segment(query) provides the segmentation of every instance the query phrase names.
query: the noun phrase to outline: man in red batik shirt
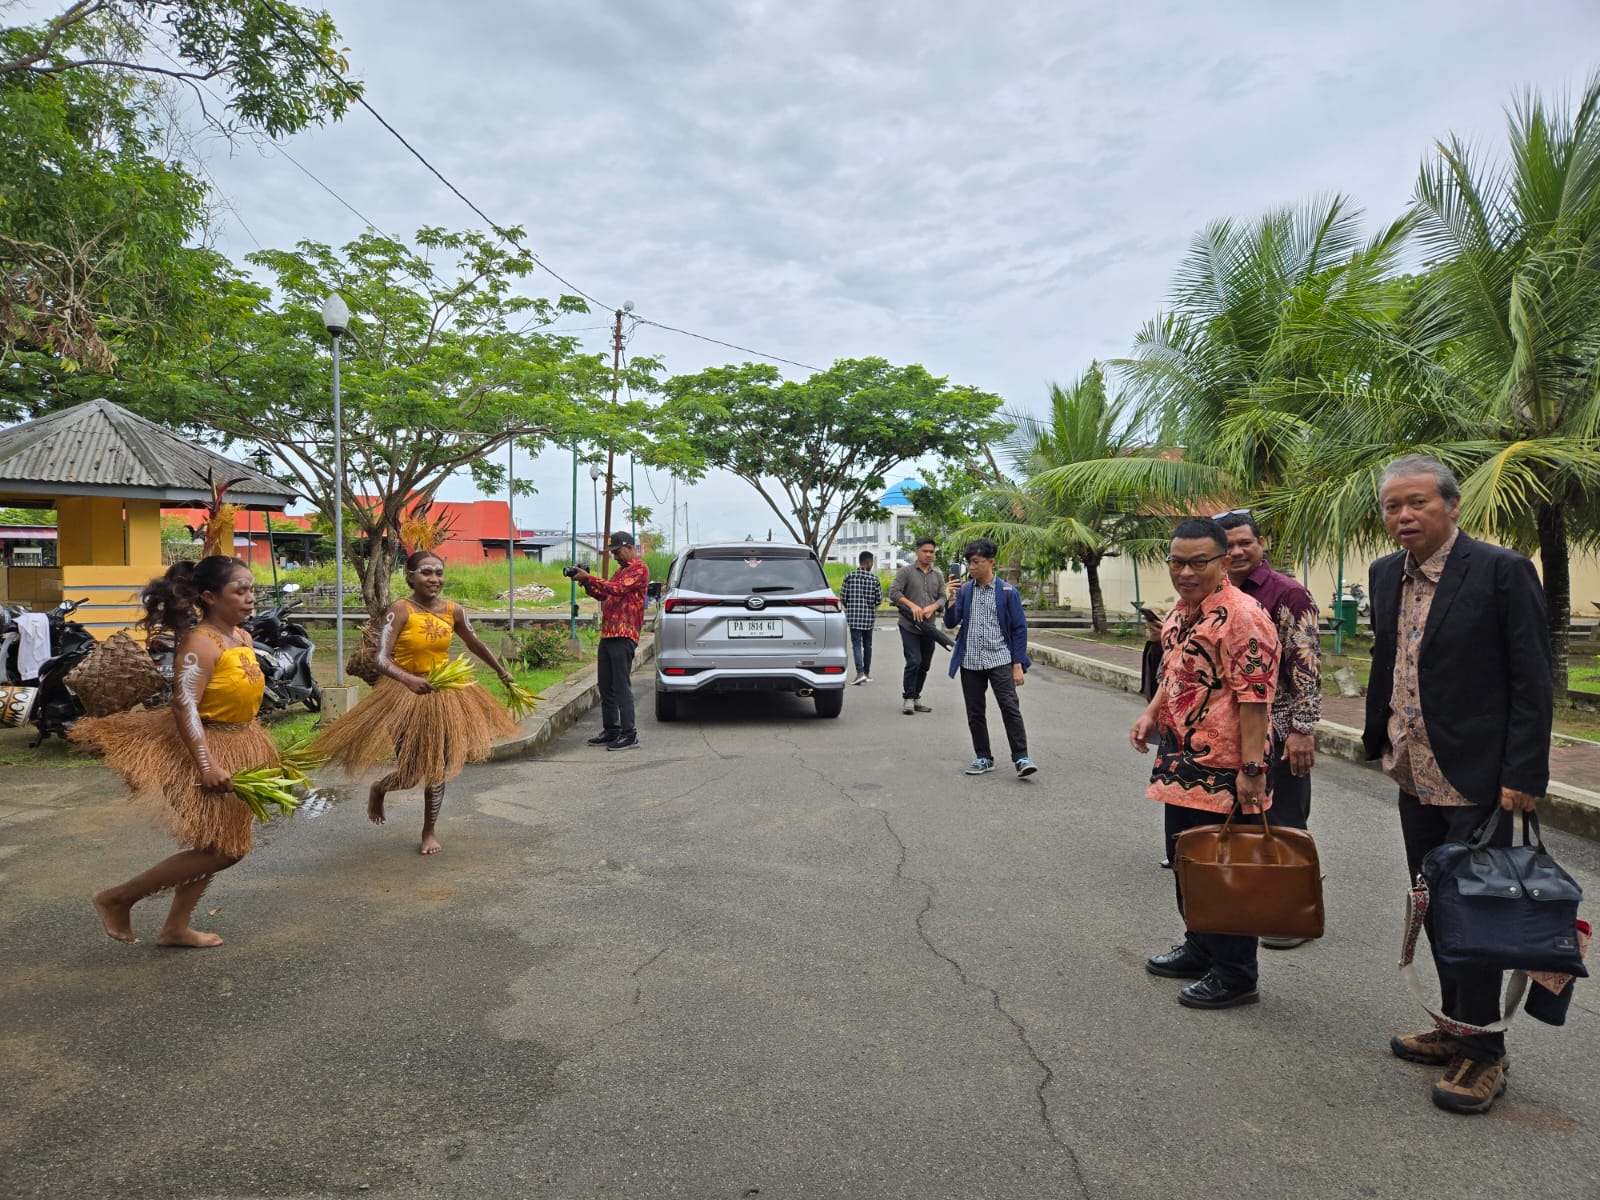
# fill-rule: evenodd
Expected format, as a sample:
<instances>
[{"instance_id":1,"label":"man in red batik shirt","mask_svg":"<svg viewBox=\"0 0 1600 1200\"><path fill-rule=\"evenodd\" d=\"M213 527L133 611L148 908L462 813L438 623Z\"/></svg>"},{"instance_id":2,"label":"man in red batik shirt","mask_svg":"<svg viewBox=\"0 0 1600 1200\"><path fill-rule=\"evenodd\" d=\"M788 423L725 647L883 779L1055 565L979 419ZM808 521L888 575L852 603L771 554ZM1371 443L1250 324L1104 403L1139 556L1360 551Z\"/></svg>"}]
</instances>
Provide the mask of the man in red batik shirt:
<instances>
[{"instance_id":1,"label":"man in red batik shirt","mask_svg":"<svg viewBox=\"0 0 1600 1200\"><path fill-rule=\"evenodd\" d=\"M604 746L609 752L639 748L630 675L642 628L649 582L649 569L636 550L634 538L626 530L611 533L608 549L617 564L617 571L609 580L595 577L582 567L576 568L576 578L589 595L601 601L601 633L598 652L598 684L602 702L603 732L587 740L589 745Z\"/></svg>"}]
</instances>

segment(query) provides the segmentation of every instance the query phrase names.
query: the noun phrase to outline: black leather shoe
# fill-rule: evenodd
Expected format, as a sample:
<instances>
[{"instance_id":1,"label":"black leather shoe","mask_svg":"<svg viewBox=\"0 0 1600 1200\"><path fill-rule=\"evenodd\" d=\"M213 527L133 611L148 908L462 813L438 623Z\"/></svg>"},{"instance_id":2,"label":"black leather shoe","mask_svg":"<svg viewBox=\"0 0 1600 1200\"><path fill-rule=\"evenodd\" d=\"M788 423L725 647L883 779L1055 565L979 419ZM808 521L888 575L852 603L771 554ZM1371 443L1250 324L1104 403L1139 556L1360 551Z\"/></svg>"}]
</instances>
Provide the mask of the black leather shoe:
<instances>
[{"instance_id":1,"label":"black leather shoe","mask_svg":"<svg viewBox=\"0 0 1600 1200\"><path fill-rule=\"evenodd\" d=\"M586 744L593 746L600 746L607 745L618 738L619 734L602 732L601 734L586 739Z\"/></svg>"},{"instance_id":2,"label":"black leather shoe","mask_svg":"<svg viewBox=\"0 0 1600 1200\"><path fill-rule=\"evenodd\" d=\"M1206 975L1209 968L1186 942L1165 953L1152 956L1146 960L1146 968L1149 973L1163 977L1176 978L1199 979Z\"/></svg>"},{"instance_id":3,"label":"black leather shoe","mask_svg":"<svg viewBox=\"0 0 1600 1200\"><path fill-rule=\"evenodd\" d=\"M606 746L607 752L628 750L640 748L641 743L636 733L621 735Z\"/></svg>"},{"instance_id":4,"label":"black leather shoe","mask_svg":"<svg viewBox=\"0 0 1600 1200\"><path fill-rule=\"evenodd\" d=\"M1179 1003L1187 1007L1206 1009L1220 1009L1256 1003L1260 998L1258 990L1253 986L1230 986L1223 983L1215 973L1208 973L1204 977L1182 989L1178 995Z\"/></svg>"}]
</instances>

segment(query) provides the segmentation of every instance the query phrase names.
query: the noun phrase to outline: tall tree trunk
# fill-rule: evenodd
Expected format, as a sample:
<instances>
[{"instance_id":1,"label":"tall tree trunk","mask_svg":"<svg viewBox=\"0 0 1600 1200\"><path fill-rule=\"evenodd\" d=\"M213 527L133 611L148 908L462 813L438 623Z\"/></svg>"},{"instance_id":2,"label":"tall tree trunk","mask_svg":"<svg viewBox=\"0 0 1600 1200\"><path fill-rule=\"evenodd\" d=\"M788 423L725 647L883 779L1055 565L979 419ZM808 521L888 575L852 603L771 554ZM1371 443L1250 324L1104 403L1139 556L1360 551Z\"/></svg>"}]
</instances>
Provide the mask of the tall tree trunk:
<instances>
[{"instance_id":1,"label":"tall tree trunk","mask_svg":"<svg viewBox=\"0 0 1600 1200\"><path fill-rule=\"evenodd\" d=\"M367 552L360 564L360 579L363 601L374 620L380 618L391 602L390 582L398 557L398 539L387 527L367 532Z\"/></svg>"},{"instance_id":2,"label":"tall tree trunk","mask_svg":"<svg viewBox=\"0 0 1600 1200\"><path fill-rule=\"evenodd\" d=\"M1080 560L1084 568L1089 591L1092 626L1095 632L1105 634L1108 628L1103 591L1098 571L1101 555L1084 555Z\"/></svg>"},{"instance_id":3,"label":"tall tree trunk","mask_svg":"<svg viewBox=\"0 0 1600 1200\"><path fill-rule=\"evenodd\" d=\"M1543 581L1547 610L1548 632L1553 668L1555 696L1558 706L1567 703L1571 594L1569 550L1564 509L1559 500L1538 506L1536 513Z\"/></svg>"}]
</instances>

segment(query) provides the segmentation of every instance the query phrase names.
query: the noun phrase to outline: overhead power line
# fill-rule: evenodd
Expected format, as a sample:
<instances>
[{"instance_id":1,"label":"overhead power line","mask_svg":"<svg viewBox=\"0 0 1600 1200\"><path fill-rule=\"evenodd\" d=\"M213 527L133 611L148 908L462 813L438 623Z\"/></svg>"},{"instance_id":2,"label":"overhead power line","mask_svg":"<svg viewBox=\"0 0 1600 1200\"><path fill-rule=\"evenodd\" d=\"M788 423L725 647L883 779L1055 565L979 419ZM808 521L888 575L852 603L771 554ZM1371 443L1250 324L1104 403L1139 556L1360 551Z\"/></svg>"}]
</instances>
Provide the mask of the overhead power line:
<instances>
[{"instance_id":1,"label":"overhead power line","mask_svg":"<svg viewBox=\"0 0 1600 1200\"><path fill-rule=\"evenodd\" d=\"M322 60L316 49L302 35L292 19L272 0L258 0L264 9L276 19L280 25L319 65L323 72L364 109L421 164L476 215L505 240L528 256L541 269L575 294L604 310L613 311L615 306L604 303L557 272L530 250L510 235L507 228L496 222L400 133L349 81ZM667 331L752 355L758 358L816 372L822 368L781 356L770 354L689 330L636 316L635 321Z\"/></svg>"}]
</instances>

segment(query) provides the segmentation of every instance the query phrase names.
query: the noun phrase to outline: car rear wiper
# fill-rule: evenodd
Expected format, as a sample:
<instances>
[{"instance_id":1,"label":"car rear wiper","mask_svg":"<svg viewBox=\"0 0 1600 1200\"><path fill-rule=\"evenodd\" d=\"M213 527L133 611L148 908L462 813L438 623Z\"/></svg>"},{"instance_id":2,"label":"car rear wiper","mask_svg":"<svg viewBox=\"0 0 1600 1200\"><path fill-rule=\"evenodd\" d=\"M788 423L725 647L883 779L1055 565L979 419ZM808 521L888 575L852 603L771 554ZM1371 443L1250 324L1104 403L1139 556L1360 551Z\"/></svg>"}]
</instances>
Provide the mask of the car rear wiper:
<instances>
[{"instance_id":1,"label":"car rear wiper","mask_svg":"<svg viewBox=\"0 0 1600 1200\"><path fill-rule=\"evenodd\" d=\"M750 589L755 593L761 593L783 591L792 591L796 589L791 585L764 585Z\"/></svg>"}]
</instances>

